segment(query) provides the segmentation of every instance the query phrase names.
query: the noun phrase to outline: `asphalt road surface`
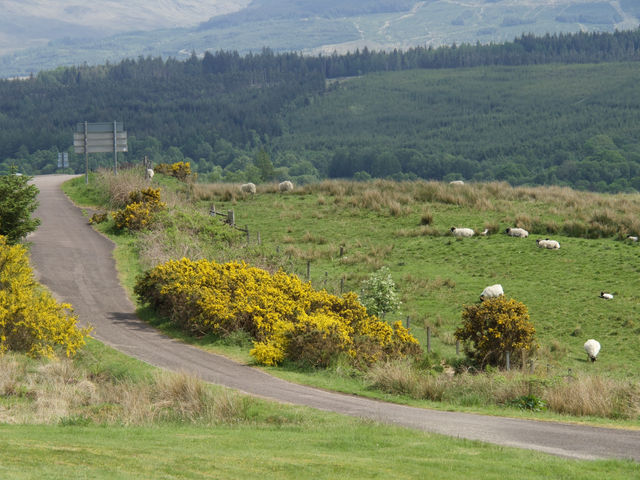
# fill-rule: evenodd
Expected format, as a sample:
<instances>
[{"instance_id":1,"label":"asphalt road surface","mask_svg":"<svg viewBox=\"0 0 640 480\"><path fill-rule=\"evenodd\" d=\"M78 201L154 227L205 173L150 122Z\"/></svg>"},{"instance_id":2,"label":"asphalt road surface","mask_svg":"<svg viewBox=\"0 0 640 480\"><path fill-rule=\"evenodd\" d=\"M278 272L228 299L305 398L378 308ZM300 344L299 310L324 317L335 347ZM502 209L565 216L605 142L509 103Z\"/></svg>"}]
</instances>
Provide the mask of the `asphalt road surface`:
<instances>
[{"instance_id":1,"label":"asphalt road surface","mask_svg":"<svg viewBox=\"0 0 640 480\"><path fill-rule=\"evenodd\" d=\"M61 183L72 177L63 175L36 176L34 181L40 190L39 207L35 214L43 223L28 239L32 243L31 258L38 280L50 288L58 300L71 303L83 324L93 324L95 338L127 354L159 367L193 374L206 381L225 386L253 395L285 403L304 405L319 409L461 438L483 441L501 445L536 450L565 457L581 459L617 458L640 460L640 431L583 426L430 410L399 405L297 385L271 376L257 369L243 365L170 339L138 319L134 306L119 283L112 254L113 243L94 231L88 223L88 218L64 196L60 189Z\"/></svg>"}]
</instances>

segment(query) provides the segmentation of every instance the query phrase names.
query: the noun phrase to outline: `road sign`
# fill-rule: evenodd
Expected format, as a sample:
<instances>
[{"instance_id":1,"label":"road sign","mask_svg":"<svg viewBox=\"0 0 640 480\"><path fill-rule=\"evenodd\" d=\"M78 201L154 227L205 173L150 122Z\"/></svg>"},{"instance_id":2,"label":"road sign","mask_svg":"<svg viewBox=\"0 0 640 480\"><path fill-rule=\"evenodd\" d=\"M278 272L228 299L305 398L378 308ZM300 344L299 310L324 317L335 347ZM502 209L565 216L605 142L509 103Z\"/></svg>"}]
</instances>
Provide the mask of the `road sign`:
<instances>
[{"instance_id":1,"label":"road sign","mask_svg":"<svg viewBox=\"0 0 640 480\"><path fill-rule=\"evenodd\" d=\"M74 135L74 148L77 154L84 154L86 145L86 153L128 152L127 139L127 132L124 131L122 122L104 122L102 123L87 123L85 129L85 123L77 123Z\"/></svg>"},{"instance_id":2,"label":"road sign","mask_svg":"<svg viewBox=\"0 0 640 480\"><path fill-rule=\"evenodd\" d=\"M127 133L124 129L122 122L113 122L91 123L85 122L77 124L74 134L74 146L76 153L85 153L85 183L88 183L88 154L93 153L114 152L114 174L117 174L117 152L127 152Z\"/></svg>"}]
</instances>

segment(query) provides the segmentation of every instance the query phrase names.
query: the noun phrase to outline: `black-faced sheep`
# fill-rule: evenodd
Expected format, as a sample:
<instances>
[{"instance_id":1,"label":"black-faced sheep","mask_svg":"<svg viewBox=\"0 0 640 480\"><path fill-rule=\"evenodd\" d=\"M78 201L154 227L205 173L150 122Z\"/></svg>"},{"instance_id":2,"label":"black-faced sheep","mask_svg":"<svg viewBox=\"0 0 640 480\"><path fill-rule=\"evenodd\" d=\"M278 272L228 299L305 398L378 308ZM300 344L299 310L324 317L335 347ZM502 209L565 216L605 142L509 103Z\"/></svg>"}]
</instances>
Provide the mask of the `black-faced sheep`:
<instances>
[{"instance_id":1,"label":"black-faced sheep","mask_svg":"<svg viewBox=\"0 0 640 480\"><path fill-rule=\"evenodd\" d=\"M629 235L626 239L632 242L638 242L638 236Z\"/></svg>"},{"instance_id":2,"label":"black-faced sheep","mask_svg":"<svg viewBox=\"0 0 640 480\"><path fill-rule=\"evenodd\" d=\"M508 228L504 231L510 236L524 238L528 237L529 233L528 231L522 228Z\"/></svg>"},{"instance_id":3,"label":"black-faced sheep","mask_svg":"<svg viewBox=\"0 0 640 480\"><path fill-rule=\"evenodd\" d=\"M469 228L461 228L451 227L451 229L450 230L455 237L471 237L475 234L474 233L473 229Z\"/></svg>"},{"instance_id":4,"label":"black-faced sheep","mask_svg":"<svg viewBox=\"0 0 640 480\"><path fill-rule=\"evenodd\" d=\"M256 185L253 183L247 183L241 185L241 191L245 193L255 194L256 192Z\"/></svg>"},{"instance_id":5,"label":"black-faced sheep","mask_svg":"<svg viewBox=\"0 0 640 480\"><path fill-rule=\"evenodd\" d=\"M584 348L591 362L595 362L601 347L599 342L594 339L589 339L584 343Z\"/></svg>"},{"instance_id":6,"label":"black-faced sheep","mask_svg":"<svg viewBox=\"0 0 640 480\"><path fill-rule=\"evenodd\" d=\"M489 298L495 298L504 295L503 288L501 284L495 284L485 288L482 292L480 296L480 300L483 301Z\"/></svg>"},{"instance_id":7,"label":"black-faced sheep","mask_svg":"<svg viewBox=\"0 0 640 480\"><path fill-rule=\"evenodd\" d=\"M559 249L560 245L558 241L554 240L546 239L538 239L537 238L536 243L539 248L554 249Z\"/></svg>"},{"instance_id":8,"label":"black-faced sheep","mask_svg":"<svg viewBox=\"0 0 640 480\"><path fill-rule=\"evenodd\" d=\"M287 192L292 191L294 187L292 182L287 180L280 183L279 183L278 187L280 192Z\"/></svg>"},{"instance_id":9,"label":"black-faced sheep","mask_svg":"<svg viewBox=\"0 0 640 480\"><path fill-rule=\"evenodd\" d=\"M609 293L601 292L599 296L601 298L609 300L614 298L614 296L613 295Z\"/></svg>"}]
</instances>

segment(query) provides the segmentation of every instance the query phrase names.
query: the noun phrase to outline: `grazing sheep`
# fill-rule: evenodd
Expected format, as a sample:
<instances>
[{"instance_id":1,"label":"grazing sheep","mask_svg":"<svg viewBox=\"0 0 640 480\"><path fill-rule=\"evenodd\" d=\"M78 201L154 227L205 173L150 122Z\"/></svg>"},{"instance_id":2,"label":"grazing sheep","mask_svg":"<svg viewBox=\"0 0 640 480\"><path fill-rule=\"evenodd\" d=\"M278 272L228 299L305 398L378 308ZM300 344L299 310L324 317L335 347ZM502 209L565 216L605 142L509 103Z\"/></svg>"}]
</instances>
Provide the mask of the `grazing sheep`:
<instances>
[{"instance_id":1,"label":"grazing sheep","mask_svg":"<svg viewBox=\"0 0 640 480\"><path fill-rule=\"evenodd\" d=\"M256 185L253 183L247 183L241 185L241 191L243 192L252 194L252 195L256 193Z\"/></svg>"},{"instance_id":2,"label":"grazing sheep","mask_svg":"<svg viewBox=\"0 0 640 480\"><path fill-rule=\"evenodd\" d=\"M504 295L503 288L501 284L497 284L486 287L483 291L480 296L480 300L483 301L489 298L495 298Z\"/></svg>"},{"instance_id":3,"label":"grazing sheep","mask_svg":"<svg viewBox=\"0 0 640 480\"><path fill-rule=\"evenodd\" d=\"M490 229L486 228L480 233L480 235L485 236L487 236L489 234L489 230Z\"/></svg>"},{"instance_id":4,"label":"grazing sheep","mask_svg":"<svg viewBox=\"0 0 640 480\"><path fill-rule=\"evenodd\" d=\"M147 171L146 172L145 177L147 180L151 180L153 178L154 174L154 173L153 169L149 168L145 170Z\"/></svg>"},{"instance_id":5,"label":"grazing sheep","mask_svg":"<svg viewBox=\"0 0 640 480\"><path fill-rule=\"evenodd\" d=\"M584 343L584 348L589 358L593 362L595 362L601 347L599 342L594 339L589 339Z\"/></svg>"},{"instance_id":6,"label":"grazing sheep","mask_svg":"<svg viewBox=\"0 0 640 480\"><path fill-rule=\"evenodd\" d=\"M475 234L474 233L473 229L467 228L461 228L451 227L451 229L450 230L455 237L471 237Z\"/></svg>"},{"instance_id":7,"label":"grazing sheep","mask_svg":"<svg viewBox=\"0 0 640 480\"><path fill-rule=\"evenodd\" d=\"M601 292L599 296L601 298L609 300L614 298L612 294L603 292Z\"/></svg>"},{"instance_id":8,"label":"grazing sheep","mask_svg":"<svg viewBox=\"0 0 640 480\"><path fill-rule=\"evenodd\" d=\"M538 239L537 238L536 243L539 248L554 249L559 249L560 245L558 241L547 239Z\"/></svg>"},{"instance_id":9,"label":"grazing sheep","mask_svg":"<svg viewBox=\"0 0 640 480\"><path fill-rule=\"evenodd\" d=\"M285 192L292 191L294 187L292 182L287 180L287 181L280 182L278 187L280 192Z\"/></svg>"},{"instance_id":10,"label":"grazing sheep","mask_svg":"<svg viewBox=\"0 0 640 480\"><path fill-rule=\"evenodd\" d=\"M634 236L630 235L627 237L627 241L628 240L632 242L638 242L638 236Z\"/></svg>"},{"instance_id":11,"label":"grazing sheep","mask_svg":"<svg viewBox=\"0 0 640 480\"><path fill-rule=\"evenodd\" d=\"M520 228L508 228L504 231L509 235L515 237L524 238L528 237L529 233L529 232L524 229Z\"/></svg>"},{"instance_id":12,"label":"grazing sheep","mask_svg":"<svg viewBox=\"0 0 640 480\"><path fill-rule=\"evenodd\" d=\"M464 181L460 180L455 180L448 183L451 185L464 185Z\"/></svg>"}]
</instances>

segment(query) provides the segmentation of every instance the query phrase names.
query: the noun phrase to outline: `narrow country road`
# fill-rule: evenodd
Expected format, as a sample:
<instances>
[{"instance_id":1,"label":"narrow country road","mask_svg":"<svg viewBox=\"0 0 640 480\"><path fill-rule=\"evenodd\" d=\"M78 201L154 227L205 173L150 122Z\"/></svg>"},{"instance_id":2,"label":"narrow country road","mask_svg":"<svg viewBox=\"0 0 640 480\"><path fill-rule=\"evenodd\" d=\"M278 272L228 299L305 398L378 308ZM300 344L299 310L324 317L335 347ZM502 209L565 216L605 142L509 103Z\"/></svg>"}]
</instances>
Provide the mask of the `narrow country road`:
<instances>
[{"instance_id":1,"label":"narrow country road","mask_svg":"<svg viewBox=\"0 0 640 480\"><path fill-rule=\"evenodd\" d=\"M27 238L32 243L31 258L38 279L50 288L58 299L72 304L82 323L93 325L95 338L127 354L159 367L191 373L206 381L226 386L250 394L286 403L305 405L316 408L451 436L540 451L571 458L584 459L613 458L640 460L640 431L602 428L504 418L462 413L437 411L398 405L296 385L273 377L253 368L235 363L227 359L172 340L137 319L134 306L118 281L112 254L113 244L90 227L87 218L61 192L60 185L71 176L62 175L36 176L34 181L40 190L39 199L40 205L35 215L42 220L41 227Z\"/></svg>"}]
</instances>

